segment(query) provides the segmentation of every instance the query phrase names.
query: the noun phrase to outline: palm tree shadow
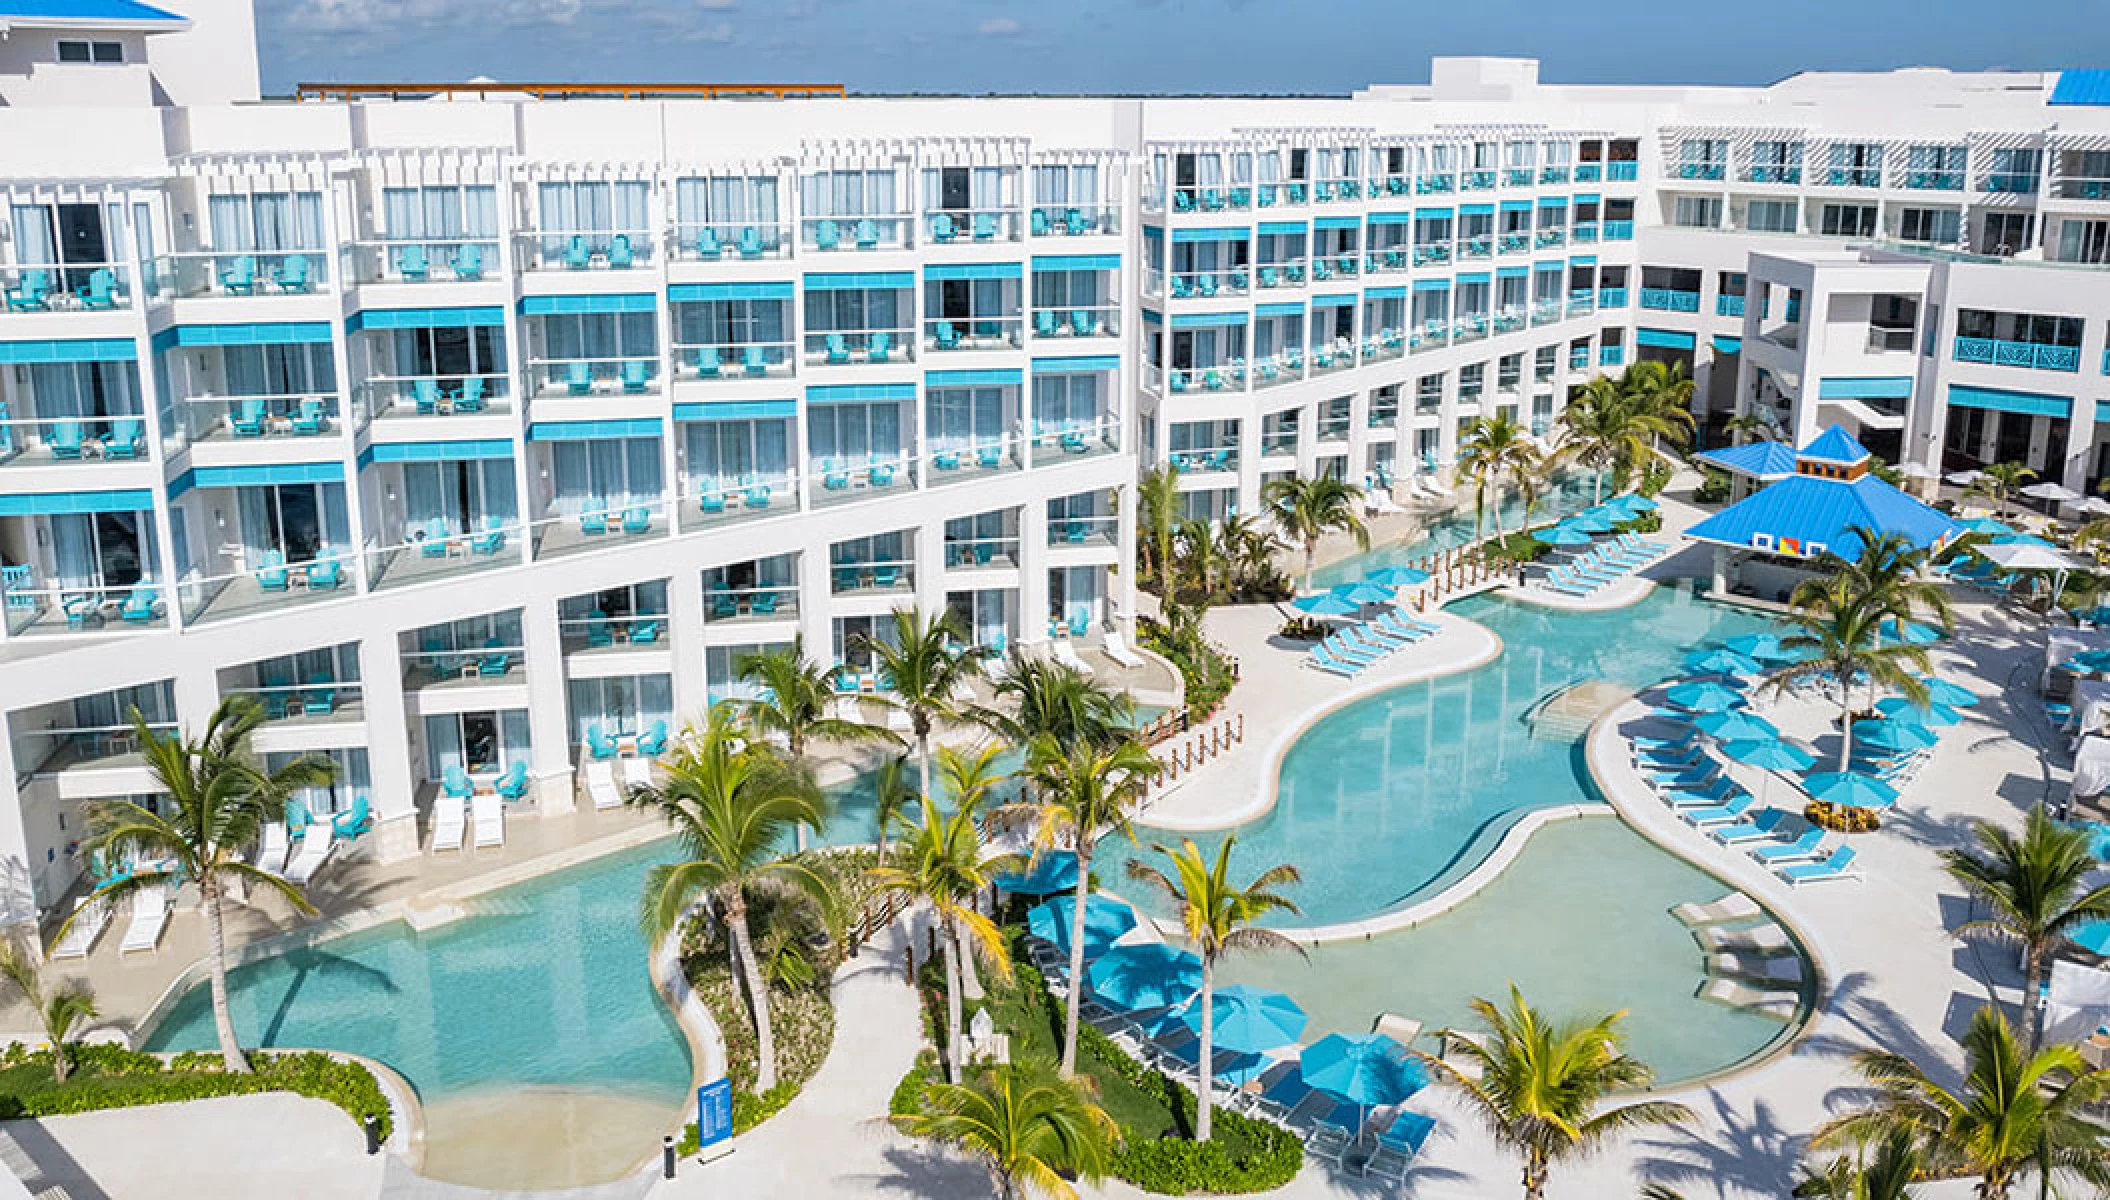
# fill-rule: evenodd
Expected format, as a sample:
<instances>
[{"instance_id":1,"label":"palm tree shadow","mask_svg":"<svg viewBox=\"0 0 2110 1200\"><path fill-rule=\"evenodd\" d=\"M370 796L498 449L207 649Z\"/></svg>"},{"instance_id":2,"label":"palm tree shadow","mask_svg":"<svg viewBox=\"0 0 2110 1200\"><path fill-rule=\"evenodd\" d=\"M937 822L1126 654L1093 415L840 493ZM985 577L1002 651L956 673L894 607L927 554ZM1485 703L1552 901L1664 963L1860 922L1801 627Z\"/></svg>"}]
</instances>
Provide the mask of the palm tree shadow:
<instances>
[{"instance_id":1,"label":"palm tree shadow","mask_svg":"<svg viewBox=\"0 0 2110 1200\"><path fill-rule=\"evenodd\" d=\"M400 990L392 978L383 971L352 959L328 952L317 945L309 945L289 951L276 957L292 973L292 978L266 1022L259 1045L277 1046L285 1027L294 1014L300 996L310 979L338 981L362 991L392 996Z\"/></svg>"},{"instance_id":2,"label":"palm tree shadow","mask_svg":"<svg viewBox=\"0 0 2110 1200\"><path fill-rule=\"evenodd\" d=\"M1645 1181L1686 1189L1687 1196L1780 1195L1806 1145L1808 1135L1783 1128L1770 1104L1760 1098L1748 1113L1738 1111L1719 1090L1709 1090L1711 1120L1705 1130L1682 1125L1667 1127L1665 1133L1639 1140L1637 1169ZM1688 1189L1711 1184L1711 1191L1695 1192Z\"/></svg>"}]
</instances>

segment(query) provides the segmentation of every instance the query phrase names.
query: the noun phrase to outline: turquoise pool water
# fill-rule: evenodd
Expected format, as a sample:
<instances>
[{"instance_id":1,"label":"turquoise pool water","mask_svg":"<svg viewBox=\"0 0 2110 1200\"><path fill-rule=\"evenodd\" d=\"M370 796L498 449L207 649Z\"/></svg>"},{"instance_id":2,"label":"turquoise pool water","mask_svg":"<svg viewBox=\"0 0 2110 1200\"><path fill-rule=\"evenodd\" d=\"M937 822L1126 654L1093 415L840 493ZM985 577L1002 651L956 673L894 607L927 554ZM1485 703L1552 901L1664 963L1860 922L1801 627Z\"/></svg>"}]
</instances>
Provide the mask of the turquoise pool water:
<instances>
[{"instance_id":1,"label":"turquoise pool water","mask_svg":"<svg viewBox=\"0 0 2110 1200\"><path fill-rule=\"evenodd\" d=\"M1470 672L1384 691L1323 716L1292 745L1282 763L1277 804L1269 814L1237 830L1234 869L1246 876L1281 862L1298 866L1306 878L1294 893L1304 913L1277 923L1315 926L1363 918L1428 895L1481 861L1506 829L1525 812L1589 798L1578 742L1534 739L1524 716L1543 697L1585 679L1643 686L1676 673L1682 655L1695 645L1768 627L1763 617L1697 600L1687 592L1658 587L1638 605L1607 613L1567 613L1485 596L1463 599L1448 610L1480 622L1502 638L1505 650L1494 662ZM1142 851L1109 841L1103 879L1119 879L1119 860ZM1173 835L1142 829L1141 841L1177 842Z\"/></svg>"},{"instance_id":2,"label":"turquoise pool water","mask_svg":"<svg viewBox=\"0 0 2110 1200\"><path fill-rule=\"evenodd\" d=\"M1455 492L1462 505L1457 512L1431 523L1420 537L1410 541L1380 546L1321 568L1314 573L1314 586L1327 587L1357 579L1382 566L1407 563L1432 552L1451 548L1470 542L1474 534L1474 515L1469 485L1461 485ZM1590 473L1567 474L1541 497L1532 509L1531 520L1540 522L1561 517L1591 506L1594 497ZM1518 529L1525 516L1521 502L1513 497L1498 505L1491 506L1482 521L1482 532L1492 532L1498 515L1503 529Z\"/></svg>"},{"instance_id":3,"label":"turquoise pool water","mask_svg":"<svg viewBox=\"0 0 2110 1200\"><path fill-rule=\"evenodd\" d=\"M237 968L229 974L234 1022L244 1045L335 1049L378 1059L410 1080L437 1123L448 1099L472 1093L551 1088L607 1094L625 1105L662 1107L670 1121L692 1081L686 1040L647 976L648 946L638 927L639 898L646 869L669 856L672 846L661 842L597 860L490 894L475 903L477 914L421 934L398 922ZM159 1052L215 1048L208 989L202 984L179 999L146 1046ZM658 1135L641 1129L639 1146Z\"/></svg>"},{"instance_id":4,"label":"turquoise pool water","mask_svg":"<svg viewBox=\"0 0 2110 1200\"><path fill-rule=\"evenodd\" d=\"M1613 816L1556 822L1539 829L1504 872L1462 906L1415 930L1311 948L1309 961L1293 954L1226 959L1220 978L1289 992L1310 1014L1307 1041L1333 1031L1366 1033L1377 1013L1391 1011L1423 1022L1430 1029L1479 1027L1468 1006L1476 996L1504 1003L1512 981L1540 1011L1563 1016L1599 1015L1626 1009L1627 1050L1652 1067L1662 1084L1692 1079L1757 1054L1788 1031L1784 1023L1697 998L1704 960L1690 932L1668 913L1678 903L1716 900L1726 889L1712 877L1651 845Z\"/></svg>"}]
</instances>

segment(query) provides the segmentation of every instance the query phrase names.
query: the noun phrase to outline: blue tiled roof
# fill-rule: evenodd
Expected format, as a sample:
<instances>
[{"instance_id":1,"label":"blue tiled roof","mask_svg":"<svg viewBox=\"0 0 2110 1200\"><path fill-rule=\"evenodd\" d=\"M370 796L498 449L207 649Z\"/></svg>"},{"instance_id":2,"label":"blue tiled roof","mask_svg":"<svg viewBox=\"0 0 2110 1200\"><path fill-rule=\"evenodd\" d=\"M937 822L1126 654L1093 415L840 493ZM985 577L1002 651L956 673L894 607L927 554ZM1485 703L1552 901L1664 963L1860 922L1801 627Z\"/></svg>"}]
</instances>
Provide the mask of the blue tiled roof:
<instances>
[{"instance_id":1,"label":"blue tiled roof","mask_svg":"<svg viewBox=\"0 0 2110 1200\"><path fill-rule=\"evenodd\" d=\"M1859 463L1871 457L1870 452L1840 426L1834 425L1827 428L1800 451L1799 458L1850 465Z\"/></svg>"},{"instance_id":2,"label":"blue tiled roof","mask_svg":"<svg viewBox=\"0 0 2110 1200\"><path fill-rule=\"evenodd\" d=\"M134 0L0 0L0 25L12 21L31 21L54 24L72 21L95 23L157 24L179 24L188 20L184 16Z\"/></svg>"},{"instance_id":3,"label":"blue tiled roof","mask_svg":"<svg viewBox=\"0 0 2110 1200\"><path fill-rule=\"evenodd\" d=\"M1796 454L1787 446L1777 442L1759 441L1703 452L1695 456L1701 461L1738 475L1764 480L1778 479L1793 474L1796 468Z\"/></svg>"},{"instance_id":4,"label":"blue tiled roof","mask_svg":"<svg viewBox=\"0 0 2110 1200\"><path fill-rule=\"evenodd\" d=\"M2051 106L2110 106L2110 68L2067 69L2061 72L2048 101Z\"/></svg>"},{"instance_id":5,"label":"blue tiled roof","mask_svg":"<svg viewBox=\"0 0 2110 1200\"><path fill-rule=\"evenodd\" d=\"M1765 551L1791 557L1814 557L1827 550L1849 560L1857 559L1861 541L1848 531L1859 526L1902 534L1916 546L1927 549L1960 534L1960 528L1947 517L1870 474L1850 482L1793 474L1692 527L1686 535L1701 541Z\"/></svg>"}]
</instances>

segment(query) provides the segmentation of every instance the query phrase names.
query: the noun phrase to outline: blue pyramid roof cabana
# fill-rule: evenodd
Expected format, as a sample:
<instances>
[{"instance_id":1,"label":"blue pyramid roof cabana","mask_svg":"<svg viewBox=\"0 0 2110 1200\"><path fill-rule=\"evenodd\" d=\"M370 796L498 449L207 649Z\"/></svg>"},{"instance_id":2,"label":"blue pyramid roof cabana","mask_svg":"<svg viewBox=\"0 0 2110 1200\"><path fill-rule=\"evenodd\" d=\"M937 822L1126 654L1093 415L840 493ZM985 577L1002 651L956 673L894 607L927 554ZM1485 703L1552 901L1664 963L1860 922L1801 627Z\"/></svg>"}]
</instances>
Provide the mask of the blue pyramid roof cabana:
<instances>
[{"instance_id":1,"label":"blue pyramid roof cabana","mask_svg":"<svg viewBox=\"0 0 2110 1200\"><path fill-rule=\"evenodd\" d=\"M1768 482L1790 476L1796 471L1796 455L1792 448L1779 442L1756 441L1703 452L1693 456L1700 462L1717 467L1731 474Z\"/></svg>"},{"instance_id":2,"label":"blue pyramid roof cabana","mask_svg":"<svg viewBox=\"0 0 2110 1200\"><path fill-rule=\"evenodd\" d=\"M1869 473L1871 454L1843 429L1833 425L1795 455L1795 472L1687 530L1687 536L1698 541L1789 558L1813 559L1829 552L1851 561L1859 556L1861 540L1849 531L1859 527L1901 534L1918 548L1938 549L1963 531L1959 525L1946 516Z\"/></svg>"}]
</instances>

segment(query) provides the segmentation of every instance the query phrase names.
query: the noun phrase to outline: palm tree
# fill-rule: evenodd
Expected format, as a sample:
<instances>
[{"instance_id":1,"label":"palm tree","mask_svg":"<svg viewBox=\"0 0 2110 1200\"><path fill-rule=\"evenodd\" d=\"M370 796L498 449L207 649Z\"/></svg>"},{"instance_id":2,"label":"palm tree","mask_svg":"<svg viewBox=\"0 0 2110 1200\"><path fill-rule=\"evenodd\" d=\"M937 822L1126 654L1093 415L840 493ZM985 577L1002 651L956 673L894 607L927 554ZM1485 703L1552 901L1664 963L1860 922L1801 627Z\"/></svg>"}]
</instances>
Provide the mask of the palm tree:
<instances>
[{"instance_id":1,"label":"palm tree","mask_svg":"<svg viewBox=\"0 0 2110 1200\"><path fill-rule=\"evenodd\" d=\"M2004 512L2009 498L2037 476L2037 472L2020 462L2001 462L1987 465L1979 470L1979 475L1967 488L1968 492L1984 496L1993 504L1996 513Z\"/></svg>"},{"instance_id":2,"label":"palm tree","mask_svg":"<svg viewBox=\"0 0 2110 1200\"><path fill-rule=\"evenodd\" d=\"M1475 535L1477 539L1491 491L1498 500L1504 481L1512 481L1522 490L1536 493L1541 454L1530 441L1526 430L1515 418L1504 412L1477 419L1458 448L1457 469L1475 482ZM1502 531L1498 507L1495 517L1495 532L1499 536Z\"/></svg>"},{"instance_id":3,"label":"palm tree","mask_svg":"<svg viewBox=\"0 0 2110 1200\"><path fill-rule=\"evenodd\" d=\"M1362 489L1330 476L1307 478L1291 475L1271 481L1262 490L1262 501L1284 535L1302 545L1304 557L1303 589L1310 590L1319 542L1329 531L1350 533L1359 549L1367 550L1370 544L1369 532L1356 508Z\"/></svg>"},{"instance_id":4,"label":"palm tree","mask_svg":"<svg viewBox=\"0 0 2110 1200\"><path fill-rule=\"evenodd\" d=\"M1652 454L1660 439L1681 446L1687 443L1695 427L1691 404L1695 386L1683 362L1641 361L1626 369L1621 383L1632 400L1632 410L1636 420L1646 426Z\"/></svg>"},{"instance_id":5,"label":"palm tree","mask_svg":"<svg viewBox=\"0 0 2110 1200\"><path fill-rule=\"evenodd\" d=\"M1257 590L1267 586L1274 577L1276 556L1285 548L1275 531L1250 517L1235 515L1225 518L1220 536L1231 558L1231 570L1246 590Z\"/></svg>"},{"instance_id":6,"label":"palm tree","mask_svg":"<svg viewBox=\"0 0 2110 1200\"><path fill-rule=\"evenodd\" d=\"M1120 1137L1117 1123L1095 1103L1091 1078L1064 1078L1055 1074L1046 1058L979 1067L966 1083L929 1083L923 1092L921 1112L890 1118L903 1132L948 1144L983 1162L989 1171L999 1200L1014 1200L1030 1193L1058 1200L1078 1200L1071 1179L1094 1184L1106 1176L1112 1145Z\"/></svg>"},{"instance_id":7,"label":"palm tree","mask_svg":"<svg viewBox=\"0 0 2110 1200\"><path fill-rule=\"evenodd\" d=\"M1161 770L1157 760L1137 741L1129 739L1104 748L1084 740L1063 741L1045 733L1029 744L1027 769L1041 796L1039 804L1029 806L1034 825L1032 839L1036 854L1060 846L1075 852L1077 871L1073 908L1069 979L1083 979L1086 917L1091 864L1096 838L1117 833L1134 841L1129 811L1146 796L1149 784ZM1061 1070L1064 1075L1074 1074L1079 1031L1080 989L1070 988L1067 997Z\"/></svg>"},{"instance_id":8,"label":"palm tree","mask_svg":"<svg viewBox=\"0 0 2110 1200\"><path fill-rule=\"evenodd\" d=\"M1794 618L1801 631L1782 639L1783 648L1806 655L1803 661L1776 670L1768 686L1782 693L1802 679L1824 680L1837 689L1842 731L1839 770L1849 769L1853 734L1852 682L1863 674L1875 685L1889 686L1917 705L1927 699L1926 677L1933 669L1924 647L1900 643L1881 644L1881 623L1889 613L1882 606L1852 594L1839 576L1807 581L1793 592Z\"/></svg>"},{"instance_id":9,"label":"palm tree","mask_svg":"<svg viewBox=\"0 0 2110 1200\"><path fill-rule=\"evenodd\" d=\"M1751 435L1756 441L1778 441L1775 421L1757 409L1735 415L1723 423L1723 430L1733 436L1739 445L1743 442L1743 435Z\"/></svg>"},{"instance_id":10,"label":"palm tree","mask_svg":"<svg viewBox=\"0 0 2110 1200\"><path fill-rule=\"evenodd\" d=\"M1216 526L1206 519L1191 519L1182 523L1179 530L1179 555L1181 572L1175 572L1174 579L1181 573L1187 574L1198 595L1213 601L1218 596L1217 580L1228 561L1225 545L1218 536ZM1168 595L1177 590L1176 586L1168 589Z\"/></svg>"},{"instance_id":11,"label":"palm tree","mask_svg":"<svg viewBox=\"0 0 2110 1200\"><path fill-rule=\"evenodd\" d=\"M1640 460L1649 452L1648 434L1641 423L1635 420L1629 398L1617 380L1601 374L1587 381L1558 416L1560 432L1556 453L1593 470L1593 504L1600 502L1604 471Z\"/></svg>"},{"instance_id":12,"label":"palm tree","mask_svg":"<svg viewBox=\"0 0 2110 1200\"><path fill-rule=\"evenodd\" d=\"M1479 1069L1463 1072L1445 1061L1416 1052L1441 1080L1456 1088L1481 1115L1495 1139L1523 1156L1522 1187L1526 1200L1541 1200L1553 1165L1563 1160L1587 1155L1617 1133L1648 1125L1671 1124L1692 1118L1685 1105L1659 1101L1640 1101L1609 1108L1604 1105L1610 1095L1645 1090L1653 1076L1647 1065L1622 1052L1624 1011L1591 1021L1551 1022L1529 1006L1513 984L1506 1010L1481 997L1471 1003L1485 1028L1485 1036L1463 1036L1446 1031L1439 1036Z\"/></svg>"},{"instance_id":13,"label":"palm tree","mask_svg":"<svg viewBox=\"0 0 2110 1200\"><path fill-rule=\"evenodd\" d=\"M45 989L40 970L40 955L34 947L14 938L0 939L0 974L35 1012L51 1048L54 1081L60 1085L66 1082L71 1071L74 1036L81 1025L99 1015L92 993L84 983L73 981L52 990Z\"/></svg>"},{"instance_id":14,"label":"palm tree","mask_svg":"<svg viewBox=\"0 0 2110 1200\"><path fill-rule=\"evenodd\" d=\"M801 635L788 645L743 654L735 660L734 669L739 678L762 689L760 695L740 701L740 709L757 736L780 736L792 760L803 762L808 745L814 741L854 742L899 741L895 735L880 727L830 716L829 707L835 695L836 668L825 668L805 654Z\"/></svg>"},{"instance_id":15,"label":"palm tree","mask_svg":"<svg viewBox=\"0 0 2110 1200\"><path fill-rule=\"evenodd\" d=\"M1978 851L1952 847L1941 854L1946 869L1990 914L1957 928L1958 936L1979 933L2020 947L2024 970L2022 1025L2033 1050L2039 1043L2040 988L2051 958L2074 928L2091 921L2110 919L2110 884L2090 885L2095 864L2087 831L2055 820L2041 807L2030 810L2020 836L1988 822L1975 822L1971 832Z\"/></svg>"},{"instance_id":16,"label":"palm tree","mask_svg":"<svg viewBox=\"0 0 2110 1200\"><path fill-rule=\"evenodd\" d=\"M877 861L884 864L888 855L890 833L914 805L917 791L907 776L906 755L891 755L882 763L874 774L874 818L877 840Z\"/></svg>"},{"instance_id":17,"label":"palm tree","mask_svg":"<svg viewBox=\"0 0 2110 1200\"><path fill-rule=\"evenodd\" d=\"M1848 537L1860 544L1860 554L1850 562L1829 551L1819 565L1842 580L1850 594L1902 624L1918 620L1933 620L1946 631L1954 631L1953 614L1945 587L1922 576L1929 555L1900 533L1879 531L1870 527L1854 526L1848 529Z\"/></svg>"},{"instance_id":18,"label":"palm tree","mask_svg":"<svg viewBox=\"0 0 2110 1200\"><path fill-rule=\"evenodd\" d=\"M957 718L961 713L955 697L980 671L980 658L966 645L968 638L956 615L948 608L928 617L903 607L892 612L891 638L868 637L859 639L888 683L881 702L908 715L918 760L920 792L930 795L930 736L937 720Z\"/></svg>"},{"instance_id":19,"label":"palm tree","mask_svg":"<svg viewBox=\"0 0 2110 1200\"><path fill-rule=\"evenodd\" d=\"M642 904L642 927L654 943L676 930L693 907L708 897L725 929L734 975L746 992L757 1039L757 1093L775 1086L777 1068L768 990L757 958L749 917L750 899L762 893L803 895L827 910L835 901L829 879L807 852L784 853L799 827L819 830L827 820L828 803L806 772L765 743L747 741L727 707L713 708L705 727L681 739L664 761L663 783L632 788L628 803L657 811L676 832L681 859L654 867L647 875Z\"/></svg>"},{"instance_id":20,"label":"palm tree","mask_svg":"<svg viewBox=\"0 0 2110 1200\"><path fill-rule=\"evenodd\" d=\"M945 1056L950 1082L961 1081L960 1053L964 988L960 948L964 939L1000 979L1011 972L1008 949L995 923L974 908L975 897L989 884L992 872L1006 865L1003 859L984 860L983 845L973 805L963 805L948 813L925 791L919 799L919 818L909 831L894 861L873 868L869 874L881 890L906 896L929 906L936 924L946 979L947 1023Z\"/></svg>"},{"instance_id":21,"label":"palm tree","mask_svg":"<svg viewBox=\"0 0 2110 1200\"><path fill-rule=\"evenodd\" d=\"M1144 474L1137 484L1137 500L1143 547L1162 594L1169 589L1175 540L1182 510L1182 500L1178 485L1178 473L1167 467L1160 467Z\"/></svg>"},{"instance_id":22,"label":"palm tree","mask_svg":"<svg viewBox=\"0 0 2110 1200\"><path fill-rule=\"evenodd\" d=\"M212 712L203 735L195 740L151 730L136 710L131 714L135 733L150 772L162 794L165 817L128 799L94 800L86 804L87 848L107 860L157 864L103 884L88 899L109 905L150 888L168 888L181 878L197 883L207 924L212 1008L224 1067L232 1073L250 1070L235 1031L228 1002L225 939L221 903L230 885L238 883L279 894L302 916L315 913L299 887L246 861L266 823L282 820L288 797L298 790L326 785L334 776L334 765L326 758L301 757L274 771L263 770L250 748L250 737L265 715L256 701L240 696L224 699ZM87 906L83 904L59 931L59 938Z\"/></svg>"},{"instance_id":23,"label":"palm tree","mask_svg":"<svg viewBox=\"0 0 2110 1200\"><path fill-rule=\"evenodd\" d=\"M995 695L1008 704L976 714L994 734L1013 745L1026 746L1043 736L1063 743L1082 742L1101 748L1127 739L1133 731L1133 704L1126 692L1117 691L1073 668L1048 660L1015 655L1003 677L994 686Z\"/></svg>"},{"instance_id":24,"label":"palm tree","mask_svg":"<svg viewBox=\"0 0 2110 1200\"><path fill-rule=\"evenodd\" d=\"M1989 1006L1979 1009L1964 1036L1965 1070L1958 1088L1944 1087L1905 1056L1881 1051L1863 1052L1855 1059L1861 1075L1876 1094L1868 1106L1828 1122L1811 1137L1817 1148L1863 1143L1902 1132L1919 1146L1930 1174L1976 1175L1980 1200L2007 1200L2019 1179L2032 1170L2075 1176L2100 1188L2110 1184L2110 1142L2086 1111L2110 1090L2110 1075L2091 1069L2075 1047L2057 1044L2029 1053L1999 1011Z\"/></svg>"},{"instance_id":25,"label":"palm tree","mask_svg":"<svg viewBox=\"0 0 2110 1200\"><path fill-rule=\"evenodd\" d=\"M1791 1196L1811 1200L1910 1200L1909 1187L1921 1174L1925 1162L1910 1132L1897 1130L1878 1138L1870 1156L1868 1147L1859 1147L1857 1155L1836 1157L1821 1171L1806 1176L1791 1192Z\"/></svg>"},{"instance_id":26,"label":"palm tree","mask_svg":"<svg viewBox=\"0 0 2110 1200\"><path fill-rule=\"evenodd\" d=\"M1262 872L1243 888L1229 882L1228 869L1235 836L1225 836L1212 865L1191 839L1184 839L1178 852L1156 844L1152 849L1172 861L1177 883L1158 868L1136 859L1128 863L1128 876L1162 893L1177 906L1182 927L1200 955L1202 966L1196 1140L1204 1143L1211 1137L1214 972L1217 961L1228 951L1290 949L1302 954L1302 947L1284 935L1256 924L1270 912L1299 913L1297 906L1275 889L1300 882L1301 876L1294 866L1279 865Z\"/></svg>"}]
</instances>

